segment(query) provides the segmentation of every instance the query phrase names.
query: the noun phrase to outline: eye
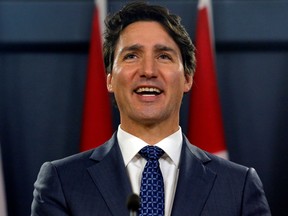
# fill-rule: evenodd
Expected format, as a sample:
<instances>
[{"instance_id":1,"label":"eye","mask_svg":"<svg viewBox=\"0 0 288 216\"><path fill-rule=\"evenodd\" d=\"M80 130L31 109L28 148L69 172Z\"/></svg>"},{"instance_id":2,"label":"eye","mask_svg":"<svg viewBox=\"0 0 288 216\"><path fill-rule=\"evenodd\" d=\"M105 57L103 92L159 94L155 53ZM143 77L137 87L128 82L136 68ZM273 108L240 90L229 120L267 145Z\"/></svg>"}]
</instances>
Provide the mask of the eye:
<instances>
[{"instance_id":1,"label":"eye","mask_svg":"<svg viewBox=\"0 0 288 216\"><path fill-rule=\"evenodd\" d=\"M159 56L159 59L168 60L172 60L172 58L169 54L163 53L162 52Z\"/></svg>"},{"instance_id":2,"label":"eye","mask_svg":"<svg viewBox=\"0 0 288 216\"><path fill-rule=\"evenodd\" d=\"M129 53L124 56L124 60L128 60L129 61L133 60L137 58L137 55L132 53Z\"/></svg>"}]
</instances>

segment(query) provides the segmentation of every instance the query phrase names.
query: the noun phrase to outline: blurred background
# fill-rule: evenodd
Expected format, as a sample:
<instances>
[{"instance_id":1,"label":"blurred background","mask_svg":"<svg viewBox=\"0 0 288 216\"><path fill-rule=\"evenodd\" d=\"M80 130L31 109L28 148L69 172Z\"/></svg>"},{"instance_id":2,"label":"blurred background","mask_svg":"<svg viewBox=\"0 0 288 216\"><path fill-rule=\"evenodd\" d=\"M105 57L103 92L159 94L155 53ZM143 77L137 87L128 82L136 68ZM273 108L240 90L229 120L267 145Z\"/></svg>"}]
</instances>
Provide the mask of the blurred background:
<instances>
[{"instance_id":1,"label":"blurred background","mask_svg":"<svg viewBox=\"0 0 288 216\"><path fill-rule=\"evenodd\" d=\"M58 159L79 152L80 135L84 92L93 8L93 0L71 0L67 1L45 0L32 1L26 0L0 0L0 138L6 195L9 216L20 216L29 215L32 199L33 185L42 162ZM288 0L213 0L213 14L216 49L217 75L220 92L226 139L230 160L256 169L263 183L273 215L287 215L288 193L288 38ZM174 13L181 15L184 25L194 41L197 0L191 0L150 0L149 2L166 6ZM183 131L187 131L188 99L185 95L181 112L181 124ZM107 0L108 12L113 12L121 8L126 1L120 0ZM116 129L119 120L117 110L113 111L113 122Z\"/></svg>"}]
</instances>

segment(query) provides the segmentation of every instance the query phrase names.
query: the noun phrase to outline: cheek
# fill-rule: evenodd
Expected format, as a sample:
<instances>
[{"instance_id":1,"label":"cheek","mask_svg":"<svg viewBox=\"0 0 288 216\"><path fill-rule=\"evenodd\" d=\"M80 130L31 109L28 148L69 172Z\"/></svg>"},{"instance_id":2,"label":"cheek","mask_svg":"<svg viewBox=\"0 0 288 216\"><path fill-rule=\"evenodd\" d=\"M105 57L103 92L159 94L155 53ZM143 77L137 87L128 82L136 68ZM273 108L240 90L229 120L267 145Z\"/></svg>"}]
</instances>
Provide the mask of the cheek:
<instances>
[{"instance_id":1,"label":"cheek","mask_svg":"<svg viewBox=\"0 0 288 216\"><path fill-rule=\"evenodd\" d=\"M170 79L173 86L174 84L174 87L179 86L179 87L183 85L185 82L185 78L183 74L183 72L176 71L178 72L171 73Z\"/></svg>"},{"instance_id":2,"label":"cheek","mask_svg":"<svg viewBox=\"0 0 288 216\"><path fill-rule=\"evenodd\" d=\"M123 73L123 71L121 72L117 72L113 74L113 79L112 77L111 83L113 90L113 91L116 95L117 93L120 94L120 92L123 92L129 88L129 84L131 83L131 79L129 77L127 73Z\"/></svg>"},{"instance_id":3,"label":"cheek","mask_svg":"<svg viewBox=\"0 0 288 216\"><path fill-rule=\"evenodd\" d=\"M179 95L183 95L182 94L189 91L191 86L191 83L190 85L189 80L187 83L187 79L185 79L184 75L181 75L177 74L179 75L175 75L171 77L171 81L170 85L172 89L172 91L179 93Z\"/></svg>"},{"instance_id":4,"label":"cheek","mask_svg":"<svg viewBox=\"0 0 288 216\"><path fill-rule=\"evenodd\" d=\"M112 72L112 76L111 83L113 87L114 90L116 90L118 85L120 84L121 76L122 72L120 71L122 71L121 67L119 67L117 63L114 63L113 69Z\"/></svg>"},{"instance_id":5,"label":"cheek","mask_svg":"<svg viewBox=\"0 0 288 216\"><path fill-rule=\"evenodd\" d=\"M113 70L114 80L114 84L119 84L119 83L127 85L127 84L131 84L132 80L135 76L135 71L137 71L136 67L135 66L119 65L118 67L116 64Z\"/></svg>"}]
</instances>

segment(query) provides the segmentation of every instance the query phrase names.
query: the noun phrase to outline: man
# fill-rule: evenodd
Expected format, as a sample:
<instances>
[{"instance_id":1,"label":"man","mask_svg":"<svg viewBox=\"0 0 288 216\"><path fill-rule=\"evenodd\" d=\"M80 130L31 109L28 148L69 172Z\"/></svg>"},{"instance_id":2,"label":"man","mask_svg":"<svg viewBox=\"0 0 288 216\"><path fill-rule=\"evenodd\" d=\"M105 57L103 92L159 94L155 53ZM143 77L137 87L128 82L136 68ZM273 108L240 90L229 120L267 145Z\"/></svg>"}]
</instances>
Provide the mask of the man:
<instances>
[{"instance_id":1,"label":"man","mask_svg":"<svg viewBox=\"0 0 288 216\"><path fill-rule=\"evenodd\" d=\"M182 133L179 124L179 116L181 103L183 95L191 89L195 67L194 47L185 29L180 23L179 17L171 14L163 7L134 2L127 5L120 11L107 19L104 47L104 58L107 74L107 90L114 95L120 114L120 125L110 140L98 148L56 161L45 163L42 167L35 183L34 198L32 205L32 215L43 215L60 216L65 215L82 216L129 215L125 203L130 194L135 193L140 195L139 215L171 215L175 216L192 215L217 215L221 216L246 215L270 215L269 207L259 178L253 168L247 168L214 156L192 145ZM154 172L154 167L157 173L157 195L152 191L145 195L151 184L146 182L144 178ZM152 162L143 149L159 153L159 157ZM153 168L146 168L149 164L153 164ZM157 199L155 204L150 197Z\"/></svg>"}]
</instances>

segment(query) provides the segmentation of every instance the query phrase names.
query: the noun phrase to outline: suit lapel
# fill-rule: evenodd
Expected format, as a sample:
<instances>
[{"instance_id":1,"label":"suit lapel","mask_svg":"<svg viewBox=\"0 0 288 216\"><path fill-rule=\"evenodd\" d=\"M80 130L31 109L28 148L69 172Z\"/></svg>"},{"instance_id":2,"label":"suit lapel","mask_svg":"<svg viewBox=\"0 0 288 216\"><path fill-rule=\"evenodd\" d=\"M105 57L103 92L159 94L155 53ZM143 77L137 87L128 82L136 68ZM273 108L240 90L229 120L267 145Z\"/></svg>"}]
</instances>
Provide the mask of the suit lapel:
<instances>
[{"instance_id":1,"label":"suit lapel","mask_svg":"<svg viewBox=\"0 0 288 216\"><path fill-rule=\"evenodd\" d=\"M215 181L216 174L204 165L211 160L205 153L189 143L189 141L184 136L181 157L179 175L172 212L172 216L195 215L200 215ZM115 133L112 138L104 145L95 150L90 158L91 159L96 161L96 164L88 168L88 170L95 184L101 193L110 210L113 215L128 215L129 213L126 207L126 201L128 196L132 193L132 189L130 183L118 143L117 144Z\"/></svg>"},{"instance_id":2,"label":"suit lapel","mask_svg":"<svg viewBox=\"0 0 288 216\"><path fill-rule=\"evenodd\" d=\"M98 163L88 168L88 171L93 179L94 182L98 188L113 215L128 215L128 211L126 205L127 198L132 192L131 186L123 160L122 156L121 151L116 140L116 135L114 134L112 138L104 145L94 151L90 159L98 161Z\"/></svg>"},{"instance_id":3,"label":"suit lapel","mask_svg":"<svg viewBox=\"0 0 288 216\"><path fill-rule=\"evenodd\" d=\"M204 165L205 163L209 163L210 159L204 152L200 150L196 147L190 144L186 137L184 135L179 172L179 176L174 201L172 212L172 216L195 215L200 215L215 181L216 176L217 175Z\"/></svg>"}]
</instances>

